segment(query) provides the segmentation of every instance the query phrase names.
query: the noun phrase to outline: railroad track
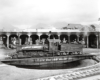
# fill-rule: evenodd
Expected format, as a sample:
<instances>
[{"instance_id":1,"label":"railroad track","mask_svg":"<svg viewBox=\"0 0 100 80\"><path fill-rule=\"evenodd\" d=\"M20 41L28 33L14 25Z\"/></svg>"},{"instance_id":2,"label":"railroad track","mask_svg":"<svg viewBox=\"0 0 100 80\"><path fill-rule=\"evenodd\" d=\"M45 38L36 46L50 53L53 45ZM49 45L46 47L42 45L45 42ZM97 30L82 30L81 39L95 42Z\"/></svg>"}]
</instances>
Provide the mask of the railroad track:
<instances>
[{"instance_id":1,"label":"railroad track","mask_svg":"<svg viewBox=\"0 0 100 80\"><path fill-rule=\"evenodd\" d=\"M84 78L93 76L98 75L100 74L100 63L98 63L96 64L91 66L80 68L78 68L69 73L66 73L53 76L43 78L37 79L35 80L76 80ZM95 80L96 80L96 79L95 78Z\"/></svg>"},{"instance_id":2,"label":"railroad track","mask_svg":"<svg viewBox=\"0 0 100 80\"><path fill-rule=\"evenodd\" d=\"M83 78L88 77L95 75L100 74L100 68L96 68L96 69L85 70L71 73L67 74L68 73L59 75L43 78L39 79L36 80L75 80Z\"/></svg>"}]
</instances>

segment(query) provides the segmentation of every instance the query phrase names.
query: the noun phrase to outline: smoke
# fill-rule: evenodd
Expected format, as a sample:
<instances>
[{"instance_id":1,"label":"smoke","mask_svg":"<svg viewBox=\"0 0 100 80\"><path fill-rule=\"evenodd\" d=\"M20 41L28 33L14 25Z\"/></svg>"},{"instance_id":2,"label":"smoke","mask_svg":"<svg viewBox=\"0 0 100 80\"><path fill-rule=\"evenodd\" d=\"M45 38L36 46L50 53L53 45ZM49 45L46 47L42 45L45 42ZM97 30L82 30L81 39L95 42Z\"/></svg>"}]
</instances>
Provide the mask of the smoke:
<instances>
[{"instance_id":1,"label":"smoke","mask_svg":"<svg viewBox=\"0 0 100 80\"><path fill-rule=\"evenodd\" d=\"M0 60L3 60L7 57L9 56L5 54L4 50L0 49Z\"/></svg>"}]
</instances>

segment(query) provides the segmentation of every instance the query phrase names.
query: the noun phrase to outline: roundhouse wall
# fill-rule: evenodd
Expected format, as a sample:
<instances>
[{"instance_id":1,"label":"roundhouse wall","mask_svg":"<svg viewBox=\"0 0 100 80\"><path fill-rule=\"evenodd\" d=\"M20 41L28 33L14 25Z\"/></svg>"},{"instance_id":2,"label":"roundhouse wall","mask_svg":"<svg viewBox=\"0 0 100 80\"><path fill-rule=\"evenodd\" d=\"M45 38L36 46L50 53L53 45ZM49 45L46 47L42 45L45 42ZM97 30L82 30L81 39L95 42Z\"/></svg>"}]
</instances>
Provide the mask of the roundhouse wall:
<instances>
[{"instance_id":1,"label":"roundhouse wall","mask_svg":"<svg viewBox=\"0 0 100 80\"><path fill-rule=\"evenodd\" d=\"M0 34L1 36L6 35L7 37L7 39L5 44L9 49L9 40L10 42L9 37L12 35L16 35L18 37L18 41L20 44L21 45L20 39L22 38L19 38L23 35L27 35L29 37L27 38L31 38L31 35L37 35L39 38L40 40L42 34L43 35L47 35L48 37L49 39L51 35L57 35L59 40L60 38L61 40L61 35L66 35L68 38L69 43L71 40L72 42L71 38L72 40L71 35L75 35L76 37L76 39L77 41L81 39L80 37L84 38L85 42L87 48L90 47L90 43L89 45L90 41L89 43L90 39L89 40L90 36L89 38L90 35L95 35L96 39L96 48L100 48L100 32L87 32L73 31L63 31L63 30L58 32L56 29L56 31L52 31L51 33L48 31L41 31L35 32L37 31L31 32L26 32L28 31L20 32L0 32ZM27 39L29 40L31 39Z\"/></svg>"}]
</instances>

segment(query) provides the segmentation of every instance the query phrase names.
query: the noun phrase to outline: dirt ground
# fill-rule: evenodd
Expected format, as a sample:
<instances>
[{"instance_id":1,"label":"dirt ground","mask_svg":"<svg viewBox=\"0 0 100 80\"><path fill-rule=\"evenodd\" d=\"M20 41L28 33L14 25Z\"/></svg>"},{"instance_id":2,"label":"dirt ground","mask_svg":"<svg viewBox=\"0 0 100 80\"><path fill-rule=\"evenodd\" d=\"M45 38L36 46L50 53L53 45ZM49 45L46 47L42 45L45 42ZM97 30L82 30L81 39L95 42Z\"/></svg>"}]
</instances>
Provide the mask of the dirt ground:
<instances>
[{"instance_id":1,"label":"dirt ground","mask_svg":"<svg viewBox=\"0 0 100 80\"><path fill-rule=\"evenodd\" d=\"M78 68L88 66L96 64L95 63L95 61L91 60L87 60L89 59L81 61L81 63L73 68L74 69L69 68L71 69L64 68L66 69L61 68L63 69L59 68L61 69L38 69L32 68L34 69L26 68L22 68L18 67L5 64L0 63L0 80L35 80L36 78L40 78L49 76L59 74L65 73L72 72L72 70ZM2 54L9 54L13 52L15 52L15 50L9 50L11 49L7 50L0 50L1 55L0 56L3 56L1 58L5 56ZM83 51L86 53L91 53L89 52L94 53L99 53L99 50L97 49L84 49Z\"/></svg>"}]
</instances>

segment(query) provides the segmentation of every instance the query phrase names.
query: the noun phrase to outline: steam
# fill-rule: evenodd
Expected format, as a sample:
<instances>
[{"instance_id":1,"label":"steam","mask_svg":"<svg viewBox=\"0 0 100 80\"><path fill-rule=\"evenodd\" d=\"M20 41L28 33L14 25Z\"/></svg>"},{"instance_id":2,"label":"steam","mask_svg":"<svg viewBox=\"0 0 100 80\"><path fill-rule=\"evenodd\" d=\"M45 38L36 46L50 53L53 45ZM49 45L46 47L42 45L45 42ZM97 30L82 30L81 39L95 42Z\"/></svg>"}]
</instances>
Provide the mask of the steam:
<instances>
[{"instance_id":1,"label":"steam","mask_svg":"<svg viewBox=\"0 0 100 80\"><path fill-rule=\"evenodd\" d=\"M1 50L0 48L0 60L2 60L6 58L7 57L9 56L7 54L6 56L4 50Z\"/></svg>"}]
</instances>

